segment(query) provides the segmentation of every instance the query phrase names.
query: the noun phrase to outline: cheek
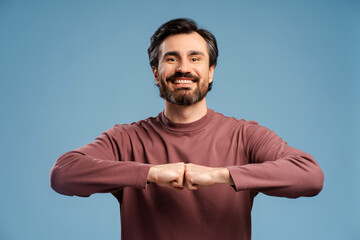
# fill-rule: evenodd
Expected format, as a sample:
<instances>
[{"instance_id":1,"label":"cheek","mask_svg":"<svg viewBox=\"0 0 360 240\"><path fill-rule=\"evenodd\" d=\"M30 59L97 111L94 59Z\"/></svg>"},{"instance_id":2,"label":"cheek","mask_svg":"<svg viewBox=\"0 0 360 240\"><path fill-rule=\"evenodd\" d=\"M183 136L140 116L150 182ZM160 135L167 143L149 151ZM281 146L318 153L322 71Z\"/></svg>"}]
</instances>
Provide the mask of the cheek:
<instances>
[{"instance_id":1,"label":"cheek","mask_svg":"<svg viewBox=\"0 0 360 240\"><path fill-rule=\"evenodd\" d=\"M204 78L208 79L210 75L210 73L208 68L203 68L201 71L201 76Z\"/></svg>"},{"instance_id":2,"label":"cheek","mask_svg":"<svg viewBox=\"0 0 360 240\"><path fill-rule=\"evenodd\" d=\"M165 78L171 74L171 69L169 68L163 68L159 69L159 75L164 78Z\"/></svg>"}]
</instances>

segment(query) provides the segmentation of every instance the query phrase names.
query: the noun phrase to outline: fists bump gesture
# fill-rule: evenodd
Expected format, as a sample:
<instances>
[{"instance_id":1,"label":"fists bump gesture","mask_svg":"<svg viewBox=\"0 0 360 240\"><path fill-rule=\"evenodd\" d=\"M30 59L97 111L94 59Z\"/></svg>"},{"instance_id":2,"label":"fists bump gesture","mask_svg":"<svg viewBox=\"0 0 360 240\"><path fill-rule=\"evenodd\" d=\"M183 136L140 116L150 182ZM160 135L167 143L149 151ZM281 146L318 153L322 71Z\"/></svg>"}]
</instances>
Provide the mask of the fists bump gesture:
<instances>
[{"instance_id":1,"label":"fists bump gesture","mask_svg":"<svg viewBox=\"0 0 360 240\"><path fill-rule=\"evenodd\" d=\"M195 190L203 186L212 186L210 185L221 183L233 185L234 184L228 169L223 167L216 168L193 164L186 164L182 162L177 163L173 163L160 165L155 165L150 168L148 175L148 182L153 182L160 186L165 187L170 187L179 190L183 189L185 187L190 190Z\"/></svg>"}]
</instances>

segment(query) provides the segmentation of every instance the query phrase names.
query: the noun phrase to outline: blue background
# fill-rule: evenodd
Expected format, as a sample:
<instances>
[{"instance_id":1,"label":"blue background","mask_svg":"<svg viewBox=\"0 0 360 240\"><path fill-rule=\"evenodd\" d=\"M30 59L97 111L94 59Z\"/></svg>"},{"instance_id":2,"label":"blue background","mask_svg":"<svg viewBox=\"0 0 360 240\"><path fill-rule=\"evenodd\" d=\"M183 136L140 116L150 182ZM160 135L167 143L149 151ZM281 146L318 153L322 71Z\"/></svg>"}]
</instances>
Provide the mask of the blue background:
<instances>
[{"instance_id":1,"label":"blue background","mask_svg":"<svg viewBox=\"0 0 360 240\"><path fill-rule=\"evenodd\" d=\"M128 123L156 115L163 110L163 102L154 83L146 52L151 34L164 22L176 17L189 17L214 33L218 41L220 53L215 74L213 91L207 97L209 107L226 115L256 121L273 130L291 145L313 155L325 173L324 190L315 198L300 198L295 200L258 195L253 207L253 239L360 239L360 166L359 162L360 68L360 1L221 1L122 1L14 1L0 0L0 56L1 156L0 179L1 194L0 203L0 239L18 240L29 239L120 239L120 220L118 202L109 194L96 194L88 198L61 196L49 187L49 171L59 155L89 142L116 123Z\"/></svg>"}]
</instances>

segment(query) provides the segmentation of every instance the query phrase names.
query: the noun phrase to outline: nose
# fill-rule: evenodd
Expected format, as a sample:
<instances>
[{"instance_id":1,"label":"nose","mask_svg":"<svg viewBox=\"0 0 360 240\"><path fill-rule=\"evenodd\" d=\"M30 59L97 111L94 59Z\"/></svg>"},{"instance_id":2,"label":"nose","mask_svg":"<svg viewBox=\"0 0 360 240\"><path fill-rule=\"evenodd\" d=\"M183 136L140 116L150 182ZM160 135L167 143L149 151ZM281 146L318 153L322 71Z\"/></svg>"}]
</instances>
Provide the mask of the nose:
<instances>
[{"instance_id":1,"label":"nose","mask_svg":"<svg viewBox=\"0 0 360 240\"><path fill-rule=\"evenodd\" d=\"M177 67L177 72L186 73L190 72L190 63L189 63L186 61L183 61L179 62L179 63Z\"/></svg>"}]
</instances>

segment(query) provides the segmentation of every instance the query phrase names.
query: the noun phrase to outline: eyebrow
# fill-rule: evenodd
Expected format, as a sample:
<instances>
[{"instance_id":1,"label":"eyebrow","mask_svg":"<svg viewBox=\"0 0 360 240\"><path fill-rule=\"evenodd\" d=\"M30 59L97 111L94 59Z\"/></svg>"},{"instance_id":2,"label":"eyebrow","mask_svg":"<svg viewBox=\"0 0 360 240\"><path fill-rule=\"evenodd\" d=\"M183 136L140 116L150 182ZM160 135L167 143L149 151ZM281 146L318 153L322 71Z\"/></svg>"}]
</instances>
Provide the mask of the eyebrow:
<instances>
[{"instance_id":1,"label":"eyebrow","mask_svg":"<svg viewBox=\"0 0 360 240\"><path fill-rule=\"evenodd\" d=\"M171 52L166 52L164 55L164 57L169 56L174 56L179 57L180 56L179 52L175 51L169 51Z\"/></svg>"},{"instance_id":2,"label":"eyebrow","mask_svg":"<svg viewBox=\"0 0 360 240\"><path fill-rule=\"evenodd\" d=\"M180 57L180 55L178 51L169 51L171 52L166 52L164 55L164 57L169 56L173 56ZM194 55L198 55L205 56L205 54L203 52L199 51L188 51L187 55L193 56Z\"/></svg>"},{"instance_id":3,"label":"eyebrow","mask_svg":"<svg viewBox=\"0 0 360 240\"><path fill-rule=\"evenodd\" d=\"M199 51L190 51L189 50L188 55L198 55L205 56L205 54L203 52Z\"/></svg>"}]
</instances>

